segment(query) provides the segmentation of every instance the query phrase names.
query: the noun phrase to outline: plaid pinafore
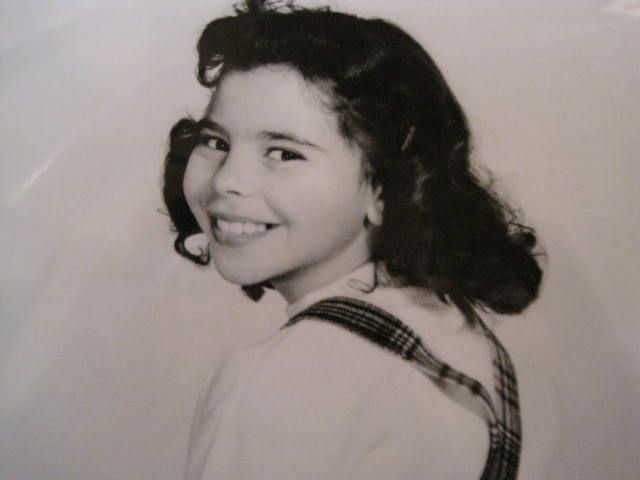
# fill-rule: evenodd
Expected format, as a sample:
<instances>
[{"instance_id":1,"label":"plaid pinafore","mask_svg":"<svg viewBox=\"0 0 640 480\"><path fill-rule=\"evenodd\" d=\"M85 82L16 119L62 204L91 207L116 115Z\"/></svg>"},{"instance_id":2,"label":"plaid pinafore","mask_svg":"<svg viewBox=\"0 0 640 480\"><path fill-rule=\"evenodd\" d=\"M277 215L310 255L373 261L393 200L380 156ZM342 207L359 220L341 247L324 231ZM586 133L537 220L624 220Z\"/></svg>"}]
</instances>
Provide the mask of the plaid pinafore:
<instances>
[{"instance_id":1,"label":"plaid pinafore","mask_svg":"<svg viewBox=\"0 0 640 480\"><path fill-rule=\"evenodd\" d=\"M486 413L490 438L490 445L487 460L480 480L515 480L517 475L521 445L521 429L517 385L514 368L506 351L489 328L478 317L478 323L484 334L493 346L494 354L493 362L496 381L496 390L499 400L497 409L487 391L479 382L454 369L431 353L414 332L397 318L385 311L366 302L346 297L332 297L316 303L292 318L284 327L290 326L303 319L324 320L341 326L375 343L408 361L421 372L438 383L456 384L464 388L482 404Z\"/></svg>"}]
</instances>

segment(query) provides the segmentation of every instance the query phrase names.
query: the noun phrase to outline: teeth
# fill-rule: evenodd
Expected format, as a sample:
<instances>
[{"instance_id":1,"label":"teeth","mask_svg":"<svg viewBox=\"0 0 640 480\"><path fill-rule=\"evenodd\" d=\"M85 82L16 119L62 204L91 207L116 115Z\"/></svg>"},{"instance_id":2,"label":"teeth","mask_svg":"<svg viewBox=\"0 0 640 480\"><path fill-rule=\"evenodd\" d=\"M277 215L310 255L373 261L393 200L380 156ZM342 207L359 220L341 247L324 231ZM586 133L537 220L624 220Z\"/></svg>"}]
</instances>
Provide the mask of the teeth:
<instances>
[{"instance_id":1,"label":"teeth","mask_svg":"<svg viewBox=\"0 0 640 480\"><path fill-rule=\"evenodd\" d=\"M266 231L268 227L266 223L242 222L231 222L218 218L217 221L217 225L218 229L222 231L239 235L242 234L249 235L257 233Z\"/></svg>"},{"instance_id":2,"label":"teeth","mask_svg":"<svg viewBox=\"0 0 640 480\"><path fill-rule=\"evenodd\" d=\"M231 222L229 223L230 229L230 231L235 234L242 234L243 230L243 224L241 223L235 222Z\"/></svg>"}]
</instances>

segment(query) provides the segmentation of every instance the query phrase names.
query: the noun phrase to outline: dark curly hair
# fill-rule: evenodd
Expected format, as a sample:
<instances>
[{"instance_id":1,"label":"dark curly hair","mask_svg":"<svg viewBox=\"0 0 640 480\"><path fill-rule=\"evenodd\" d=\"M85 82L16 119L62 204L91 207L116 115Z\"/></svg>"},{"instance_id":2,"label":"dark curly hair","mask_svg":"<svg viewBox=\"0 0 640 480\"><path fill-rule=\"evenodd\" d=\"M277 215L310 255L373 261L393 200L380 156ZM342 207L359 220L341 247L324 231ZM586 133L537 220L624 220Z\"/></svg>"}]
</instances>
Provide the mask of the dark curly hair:
<instances>
[{"instance_id":1,"label":"dark curly hair","mask_svg":"<svg viewBox=\"0 0 640 480\"><path fill-rule=\"evenodd\" d=\"M293 67L307 80L328 86L342 135L361 146L368 163L365 169L374 185L380 186L384 203L383 222L372 238L372 260L381 264L396 284L421 287L434 292L443 300L453 302L464 311L474 305L501 313L519 313L537 296L542 274L533 250L537 242L534 231L518 222L513 211L498 199L490 187L481 182L470 165L470 133L464 113L433 60L417 42L399 27L381 19L366 19L325 9L303 9L286 4L253 0L236 9L235 15L217 19L208 24L198 42L198 80L205 87L214 88L221 77L230 71L245 70L268 64L285 64ZM183 118L172 129L164 176L164 199L178 235L175 245L178 252L201 264L208 262L208 256L189 253L184 246L185 239L200 230L184 198L182 182L189 156L198 141L199 122ZM251 297L259 297L261 287L244 287Z\"/></svg>"}]
</instances>

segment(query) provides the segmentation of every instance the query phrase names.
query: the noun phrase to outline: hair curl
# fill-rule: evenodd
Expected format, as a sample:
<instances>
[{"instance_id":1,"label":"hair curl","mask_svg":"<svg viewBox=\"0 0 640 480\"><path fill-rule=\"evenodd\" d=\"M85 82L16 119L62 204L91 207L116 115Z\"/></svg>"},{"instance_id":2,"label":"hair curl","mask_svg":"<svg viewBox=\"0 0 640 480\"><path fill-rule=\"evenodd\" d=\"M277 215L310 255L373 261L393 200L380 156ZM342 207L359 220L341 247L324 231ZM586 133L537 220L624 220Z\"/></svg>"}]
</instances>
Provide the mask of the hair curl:
<instances>
[{"instance_id":1,"label":"hair curl","mask_svg":"<svg viewBox=\"0 0 640 480\"><path fill-rule=\"evenodd\" d=\"M212 89L226 72L250 69L269 64L285 64L293 67L307 80L328 85L342 135L362 147L368 162L367 171L373 184L380 186L384 205L383 222L372 238L372 259L380 263L396 283L433 290L443 301L451 301L463 310L474 305L501 313L519 313L537 297L542 274L533 251L537 241L534 231L518 222L515 213L497 197L490 187L479 180L470 164L470 133L463 110L431 57L414 39L397 26L381 19L366 19L325 9L302 9L287 3L252 0L236 8L236 14L214 20L204 29L197 46L199 56L198 80L204 86ZM164 198L178 235L175 245L178 252L196 261L204 260L186 251L183 240L200 230L184 198L182 183L189 156L198 141L199 122L183 118L172 129L164 176ZM252 298L260 298L261 287L243 287Z\"/></svg>"}]
</instances>

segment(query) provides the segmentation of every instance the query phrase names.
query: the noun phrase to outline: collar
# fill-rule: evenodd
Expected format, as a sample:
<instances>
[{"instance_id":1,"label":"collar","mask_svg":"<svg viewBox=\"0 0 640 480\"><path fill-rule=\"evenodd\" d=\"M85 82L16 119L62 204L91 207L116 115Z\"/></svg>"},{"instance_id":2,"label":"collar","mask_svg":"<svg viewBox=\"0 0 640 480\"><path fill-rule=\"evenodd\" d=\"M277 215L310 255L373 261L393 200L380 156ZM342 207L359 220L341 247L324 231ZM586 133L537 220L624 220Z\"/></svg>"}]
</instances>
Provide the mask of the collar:
<instances>
[{"instance_id":1,"label":"collar","mask_svg":"<svg viewBox=\"0 0 640 480\"><path fill-rule=\"evenodd\" d=\"M295 302L287 305L286 312L289 319L301 312L308 307L324 298L336 296L341 296L362 297L373 288L375 277L375 265L371 262L367 262L350 273L338 279L326 286L308 293Z\"/></svg>"}]
</instances>

